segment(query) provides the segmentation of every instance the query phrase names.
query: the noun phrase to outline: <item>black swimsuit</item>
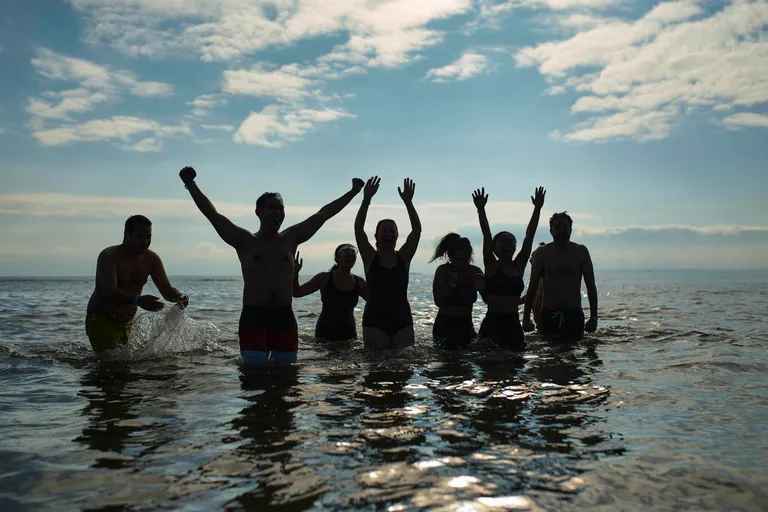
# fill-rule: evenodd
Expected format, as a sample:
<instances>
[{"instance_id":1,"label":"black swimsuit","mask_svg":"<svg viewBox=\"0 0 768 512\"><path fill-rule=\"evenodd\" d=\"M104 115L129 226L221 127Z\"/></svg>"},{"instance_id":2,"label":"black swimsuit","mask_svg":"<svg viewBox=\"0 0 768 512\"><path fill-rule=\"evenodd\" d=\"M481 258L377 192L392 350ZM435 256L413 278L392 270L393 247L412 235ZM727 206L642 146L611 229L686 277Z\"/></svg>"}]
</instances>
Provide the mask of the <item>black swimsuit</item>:
<instances>
[{"instance_id":1,"label":"black swimsuit","mask_svg":"<svg viewBox=\"0 0 768 512\"><path fill-rule=\"evenodd\" d=\"M488 311L481 325L479 336L483 338L494 339L503 349L522 349L524 345L524 334L519 319L518 313L498 313ZM522 275L515 265L519 275L509 277L498 264L495 274L486 279L485 294L491 294L508 297L515 297L519 299L525 287Z\"/></svg>"},{"instance_id":2,"label":"black swimsuit","mask_svg":"<svg viewBox=\"0 0 768 512\"><path fill-rule=\"evenodd\" d=\"M355 276L355 286L350 290L340 290L333 284L333 272L330 272L328 284L321 291L322 311L317 321L315 335L318 340L329 341L338 341L355 339L357 335L355 319L353 312L359 301L360 287L359 277Z\"/></svg>"},{"instance_id":3,"label":"black swimsuit","mask_svg":"<svg viewBox=\"0 0 768 512\"><path fill-rule=\"evenodd\" d=\"M477 337L472 320L472 316L458 316L443 314L439 310L433 325L433 338L437 347L443 349L455 349L464 347ZM458 282L445 301L444 306L471 306L477 301L477 291L471 282Z\"/></svg>"},{"instance_id":4,"label":"black swimsuit","mask_svg":"<svg viewBox=\"0 0 768 512\"><path fill-rule=\"evenodd\" d=\"M409 272L405 262L397 252L397 264L390 268L382 266L377 252L366 274L369 297L364 310L362 326L376 328L391 337L405 327L413 325L412 317L408 297Z\"/></svg>"}]
</instances>

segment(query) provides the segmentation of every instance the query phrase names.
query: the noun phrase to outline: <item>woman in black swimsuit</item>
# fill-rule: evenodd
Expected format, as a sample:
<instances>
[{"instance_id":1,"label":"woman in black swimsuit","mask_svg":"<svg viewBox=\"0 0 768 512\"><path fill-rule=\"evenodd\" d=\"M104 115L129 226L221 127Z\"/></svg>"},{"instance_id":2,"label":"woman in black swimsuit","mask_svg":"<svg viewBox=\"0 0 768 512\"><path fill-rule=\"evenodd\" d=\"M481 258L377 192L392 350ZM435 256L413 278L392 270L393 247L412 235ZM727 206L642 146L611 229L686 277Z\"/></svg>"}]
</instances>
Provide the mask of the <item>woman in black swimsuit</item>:
<instances>
[{"instance_id":1,"label":"woman in black swimsuit","mask_svg":"<svg viewBox=\"0 0 768 512\"><path fill-rule=\"evenodd\" d=\"M350 272L355 263L357 250L350 244L342 244L335 249L335 263L329 271L319 273L303 285L299 284L298 275L303 263L298 252L295 257L294 272L293 297L300 298L320 290L321 294L322 310L316 324L315 336L317 340L326 341L338 341L356 339L357 335L355 319L353 312L358 303L360 296L367 301L368 293L365 280Z\"/></svg>"},{"instance_id":2,"label":"woman in black swimsuit","mask_svg":"<svg viewBox=\"0 0 768 512\"><path fill-rule=\"evenodd\" d=\"M438 348L447 349L463 348L477 337L472 320L472 310L477 298L477 292L484 289L484 281L481 269L471 264L473 253L470 241L455 233L450 233L441 239L430 262L440 259L449 260L436 269L433 282L433 297L439 309L433 325L433 336L435 344Z\"/></svg>"},{"instance_id":3,"label":"woman in black swimsuit","mask_svg":"<svg viewBox=\"0 0 768 512\"><path fill-rule=\"evenodd\" d=\"M522 293L525 287L523 279L524 270L530 256L534 237L539 221L541 209L544 203L545 191L539 186L531 198L534 208L521 249L515 257L516 243L515 236L505 230L492 237L485 209L488 197L483 189L473 192L473 200L477 210L484 239L483 248L483 255L485 270L485 288L482 295L488 307L486 315L482 323L479 334L480 338L493 339L501 348L519 350L524 349L524 334L520 323L518 309Z\"/></svg>"},{"instance_id":4,"label":"woman in black swimsuit","mask_svg":"<svg viewBox=\"0 0 768 512\"><path fill-rule=\"evenodd\" d=\"M376 249L371 245L364 230L365 222L370 201L377 191L380 183L379 177L371 177L365 186L363 199L354 224L356 241L363 261L369 293L363 316L363 340L366 348L377 350L393 349L413 345L414 341L413 321L408 300L409 266L418 246L421 233L421 224L412 201L415 188L414 182L407 177L404 181L403 191L398 186L398 191L407 209L412 230L399 250L395 249L398 236L397 225L392 219L385 219L378 222L375 233Z\"/></svg>"}]
</instances>

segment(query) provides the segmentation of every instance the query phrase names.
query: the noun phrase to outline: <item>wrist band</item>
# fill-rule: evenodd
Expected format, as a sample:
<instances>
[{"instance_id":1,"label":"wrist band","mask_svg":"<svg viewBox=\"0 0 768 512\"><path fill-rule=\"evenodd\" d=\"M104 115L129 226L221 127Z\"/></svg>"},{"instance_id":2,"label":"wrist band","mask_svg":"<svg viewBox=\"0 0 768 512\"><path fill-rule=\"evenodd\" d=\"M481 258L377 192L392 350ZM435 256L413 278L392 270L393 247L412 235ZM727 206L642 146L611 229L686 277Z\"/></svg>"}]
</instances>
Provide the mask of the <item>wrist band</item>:
<instances>
[{"instance_id":1,"label":"wrist band","mask_svg":"<svg viewBox=\"0 0 768 512\"><path fill-rule=\"evenodd\" d=\"M135 296L134 296L133 300L133 304L136 305L137 305L139 300L139 296L137 295Z\"/></svg>"}]
</instances>

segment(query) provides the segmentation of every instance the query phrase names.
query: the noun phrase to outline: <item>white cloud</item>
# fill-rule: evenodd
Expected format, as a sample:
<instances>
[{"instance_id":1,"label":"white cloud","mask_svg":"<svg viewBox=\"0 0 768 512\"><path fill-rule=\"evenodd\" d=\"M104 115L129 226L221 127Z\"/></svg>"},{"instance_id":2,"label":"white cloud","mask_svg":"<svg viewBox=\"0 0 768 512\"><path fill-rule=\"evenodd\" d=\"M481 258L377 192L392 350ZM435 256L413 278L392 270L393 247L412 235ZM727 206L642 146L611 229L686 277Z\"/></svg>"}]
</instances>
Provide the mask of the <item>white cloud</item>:
<instances>
[{"instance_id":1,"label":"white cloud","mask_svg":"<svg viewBox=\"0 0 768 512\"><path fill-rule=\"evenodd\" d=\"M768 127L768 115L755 113L739 113L726 117L723 121L728 127Z\"/></svg>"},{"instance_id":2,"label":"white cloud","mask_svg":"<svg viewBox=\"0 0 768 512\"><path fill-rule=\"evenodd\" d=\"M564 134L557 129L553 134L567 140L598 141L621 137L629 137L641 140L666 138L681 115L704 109L723 111L735 107L752 107L768 101L768 44L763 31L768 19L768 2L761 0L735 2L706 17L697 0L684 0L658 4L637 21L594 18L584 24L574 23L572 17L563 18L563 26L576 31L572 37L523 48L514 55L520 67L536 66L552 85L547 93L556 94L571 91L584 94L572 106L573 113L589 116Z\"/></svg>"},{"instance_id":3,"label":"white cloud","mask_svg":"<svg viewBox=\"0 0 768 512\"><path fill-rule=\"evenodd\" d=\"M255 64L250 70L230 70L224 71L223 76L224 81L222 91L229 93L250 95L273 98L280 100L298 100L308 95L308 89L314 82L300 75L302 69L293 63L274 70L266 70L262 64Z\"/></svg>"},{"instance_id":4,"label":"white cloud","mask_svg":"<svg viewBox=\"0 0 768 512\"><path fill-rule=\"evenodd\" d=\"M355 116L342 110L326 109L292 108L281 105L270 105L265 107L259 112L252 112L242 123L233 138L236 142L269 147L283 147L285 143L298 141L308 132L314 129L317 124L330 122L342 118L350 118Z\"/></svg>"},{"instance_id":5,"label":"white cloud","mask_svg":"<svg viewBox=\"0 0 768 512\"><path fill-rule=\"evenodd\" d=\"M131 93L137 96L145 97L166 96L172 93L172 86L162 82L148 81L146 82L137 82L131 89Z\"/></svg>"},{"instance_id":6,"label":"white cloud","mask_svg":"<svg viewBox=\"0 0 768 512\"><path fill-rule=\"evenodd\" d=\"M197 118L205 117L210 114L213 109L217 106L225 103L226 101L217 94L205 94L197 97L187 104L193 107L192 112L186 117Z\"/></svg>"},{"instance_id":7,"label":"white cloud","mask_svg":"<svg viewBox=\"0 0 768 512\"><path fill-rule=\"evenodd\" d=\"M73 5L88 19L88 39L109 44L130 55L159 55L175 51L195 51L205 61L226 61L253 54L270 46L283 46L319 36L348 34L349 40L335 49L336 58L371 66L391 67L401 65L417 57L420 50L441 41L443 32L425 27L433 22L469 12L473 0L385 0L374 2L363 0L347 0L340 2L327 2L323 0L306 0L299 2L278 1L265 6L245 1L217 0L137 0L125 1L103 0L72 0Z\"/></svg>"},{"instance_id":8,"label":"white cloud","mask_svg":"<svg viewBox=\"0 0 768 512\"><path fill-rule=\"evenodd\" d=\"M127 142L133 135L151 133L158 137L163 137L191 133L189 127L183 125L177 126L166 126L152 120L130 116L114 116L108 119L92 120L79 124L66 124L50 129L43 129L33 132L33 136L44 146L58 146L67 145L77 142L87 142L116 140ZM146 139L136 144L140 148L153 147L151 142L146 142ZM139 151L142 149L133 149Z\"/></svg>"},{"instance_id":9,"label":"white cloud","mask_svg":"<svg viewBox=\"0 0 768 512\"><path fill-rule=\"evenodd\" d=\"M43 99L33 98L29 98L26 108L27 113L34 118L52 120L67 120L71 119L70 114L77 114L91 111L96 104L105 102L109 100L109 96L103 92L90 90L85 88L77 88L79 89L66 90L58 92L49 91L43 94L44 97L53 99L58 101L58 103L53 103Z\"/></svg>"},{"instance_id":10,"label":"white cloud","mask_svg":"<svg viewBox=\"0 0 768 512\"><path fill-rule=\"evenodd\" d=\"M465 52L459 59L443 67L430 69L426 74L425 78L430 79L435 82L446 82L452 80L456 80L460 81L465 80L476 74L480 73L486 68L488 61L487 56L472 52Z\"/></svg>"},{"instance_id":11,"label":"white cloud","mask_svg":"<svg viewBox=\"0 0 768 512\"><path fill-rule=\"evenodd\" d=\"M207 130L214 130L231 132L234 131L234 126L230 125L217 125L201 124L200 127Z\"/></svg>"},{"instance_id":12,"label":"white cloud","mask_svg":"<svg viewBox=\"0 0 768 512\"><path fill-rule=\"evenodd\" d=\"M162 141L152 137L148 137L140 140L135 144L128 146L120 146L124 149L132 151L141 152L158 152L162 150L163 146Z\"/></svg>"}]
</instances>

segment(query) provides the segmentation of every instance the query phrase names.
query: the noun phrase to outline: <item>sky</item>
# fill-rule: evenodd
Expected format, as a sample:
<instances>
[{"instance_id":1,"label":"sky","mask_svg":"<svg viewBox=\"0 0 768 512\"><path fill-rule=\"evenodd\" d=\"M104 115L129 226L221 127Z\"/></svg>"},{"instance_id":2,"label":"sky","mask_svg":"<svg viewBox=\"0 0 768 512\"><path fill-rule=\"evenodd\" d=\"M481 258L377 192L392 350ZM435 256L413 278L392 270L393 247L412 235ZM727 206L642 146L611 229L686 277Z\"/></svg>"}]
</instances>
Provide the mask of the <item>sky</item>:
<instances>
[{"instance_id":1,"label":"sky","mask_svg":"<svg viewBox=\"0 0 768 512\"><path fill-rule=\"evenodd\" d=\"M538 185L548 190L535 242L550 240L547 220L553 212L568 211L574 219L573 241L587 245L597 268L760 268L768 267L768 35L768 1L522 0L41 0L1 3L0 20L0 275L93 275L99 251L121 241L124 220L137 212L153 220L153 245L170 275L239 275L235 251L223 243L193 204L177 173L185 165L196 167L200 189L235 223L256 232L255 199L264 191L280 191L286 202L286 226L308 216L349 189L353 178L382 177L368 217L369 237L378 218L394 217L404 238L410 226L396 189L407 176L416 182L415 202L424 229L412 271L431 272L436 265L427 263L438 239L452 230L470 238L479 252L481 238L471 195L475 188L486 187L492 231L510 230L521 240L532 211L531 196ZM300 249L308 273L329 268L336 244L353 241L353 222L362 194Z\"/></svg>"}]
</instances>

